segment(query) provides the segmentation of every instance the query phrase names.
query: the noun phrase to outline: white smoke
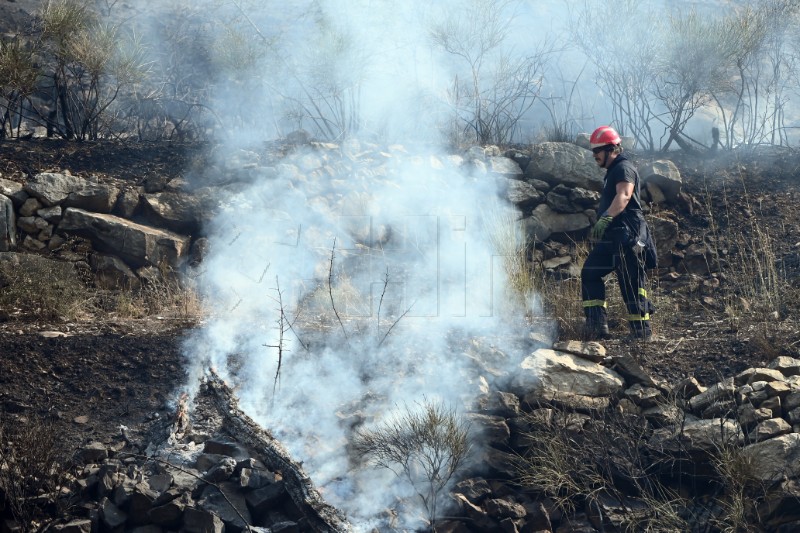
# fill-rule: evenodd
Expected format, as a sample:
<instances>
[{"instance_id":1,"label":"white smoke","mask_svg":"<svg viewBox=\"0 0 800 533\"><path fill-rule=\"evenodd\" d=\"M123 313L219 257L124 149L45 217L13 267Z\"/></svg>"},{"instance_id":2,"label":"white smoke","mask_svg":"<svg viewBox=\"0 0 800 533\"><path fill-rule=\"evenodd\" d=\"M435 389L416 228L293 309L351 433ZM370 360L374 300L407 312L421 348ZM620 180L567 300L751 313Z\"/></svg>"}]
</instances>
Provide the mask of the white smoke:
<instances>
[{"instance_id":1,"label":"white smoke","mask_svg":"<svg viewBox=\"0 0 800 533\"><path fill-rule=\"evenodd\" d=\"M332 180L288 172L285 176L257 181L231 198L210 229L211 251L203 265L202 287L213 316L187 343L194 380L210 367L235 383L242 408L284 443L333 505L343 510L359 528L374 524L382 512L405 500L409 509L416 507L410 488L386 472L354 465L346 450L354 425L380 421L400 407L431 398L464 411L480 393L481 378L493 378L463 352L471 338L488 336L507 357L499 371L511 372L525 354L516 345L528 335L523 323L525 308L510 306L502 259L493 248L489 231L496 217L514 218L513 209L499 200L494 179L471 177L455 165L437 167L409 156L390 158L399 164L372 164L386 173L378 178L356 170ZM400 517L410 528L421 517L416 511ZM282 311L293 326L280 326Z\"/></svg>"},{"instance_id":2,"label":"white smoke","mask_svg":"<svg viewBox=\"0 0 800 533\"><path fill-rule=\"evenodd\" d=\"M441 140L440 113L447 108L443 81L454 69L438 64L425 34L429 17L444 12L430 3L360 2L316 2L332 32L327 35L308 35L309 17L297 16L298 26L283 29L286 58L272 66L284 77L268 81L276 94L298 94L310 80L295 78L298 65L319 65L324 75L347 91L358 85L362 99L359 132L380 139L411 132L430 147L411 154L339 138L341 150L298 153L255 176L250 185L231 195L207 231L211 246L199 280L211 317L184 345L191 360L190 387L210 368L235 384L242 409L285 444L330 503L343 511L358 531L384 526L388 509L398 510L399 528L421 528L425 516L412 488L389 471L358 464L347 452L355 428L374 426L404 407L432 399L465 413L489 381L512 372L527 353L521 348L527 335L525 302L517 303L511 296L502 254L521 242L519 232L507 231L504 238L515 242L499 251L494 232L518 214L500 198L496 179L475 170L469 159L463 166L435 145ZM219 109L246 104L251 120L240 123L222 157L264 140L270 128L285 129L292 126L270 106L259 106L246 81L219 86ZM471 343L475 338L490 347L495 359L484 362ZM269 78L265 62L252 78ZM266 21L249 11L254 24Z\"/></svg>"}]
</instances>

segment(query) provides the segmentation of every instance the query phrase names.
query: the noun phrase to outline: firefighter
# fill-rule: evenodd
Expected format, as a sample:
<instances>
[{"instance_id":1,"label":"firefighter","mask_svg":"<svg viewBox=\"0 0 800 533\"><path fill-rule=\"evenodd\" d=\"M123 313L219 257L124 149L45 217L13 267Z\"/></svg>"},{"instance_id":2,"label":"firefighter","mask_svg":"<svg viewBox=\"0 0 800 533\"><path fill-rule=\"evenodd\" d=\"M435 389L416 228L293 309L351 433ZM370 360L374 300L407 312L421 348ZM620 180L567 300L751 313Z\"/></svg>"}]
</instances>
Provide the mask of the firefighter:
<instances>
[{"instance_id":1,"label":"firefighter","mask_svg":"<svg viewBox=\"0 0 800 533\"><path fill-rule=\"evenodd\" d=\"M596 164L607 170L599 204L597 221L591 229L590 236L593 246L583 266L581 274L582 288L582 302L586 319L584 334L589 339L601 339L609 337L605 288L603 277L614 271L616 275L627 311L631 338L647 340L651 337L650 315L654 309L648 297L646 287L646 268L654 268L656 260L654 244L642 212L639 177L636 167L624 155L619 134L611 127L603 126L596 129L589 139Z\"/></svg>"}]
</instances>

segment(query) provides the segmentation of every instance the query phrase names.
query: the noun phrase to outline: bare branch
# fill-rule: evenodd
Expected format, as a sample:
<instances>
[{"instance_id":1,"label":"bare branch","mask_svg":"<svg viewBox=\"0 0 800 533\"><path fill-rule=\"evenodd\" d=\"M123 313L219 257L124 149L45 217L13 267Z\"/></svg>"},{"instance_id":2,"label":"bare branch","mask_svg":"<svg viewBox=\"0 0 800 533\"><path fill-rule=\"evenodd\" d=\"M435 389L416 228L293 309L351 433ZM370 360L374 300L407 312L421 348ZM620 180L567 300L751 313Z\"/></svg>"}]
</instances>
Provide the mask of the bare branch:
<instances>
[{"instance_id":1,"label":"bare branch","mask_svg":"<svg viewBox=\"0 0 800 533\"><path fill-rule=\"evenodd\" d=\"M346 339L348 339L348 335L344 325L336 308L333 293L332 283L333 275L333 269L335 254L336 239L335 237L331 251L328 280L328 289L331 305L334 313L340 325L344 335Z\"/></svg>"}]
</instances>

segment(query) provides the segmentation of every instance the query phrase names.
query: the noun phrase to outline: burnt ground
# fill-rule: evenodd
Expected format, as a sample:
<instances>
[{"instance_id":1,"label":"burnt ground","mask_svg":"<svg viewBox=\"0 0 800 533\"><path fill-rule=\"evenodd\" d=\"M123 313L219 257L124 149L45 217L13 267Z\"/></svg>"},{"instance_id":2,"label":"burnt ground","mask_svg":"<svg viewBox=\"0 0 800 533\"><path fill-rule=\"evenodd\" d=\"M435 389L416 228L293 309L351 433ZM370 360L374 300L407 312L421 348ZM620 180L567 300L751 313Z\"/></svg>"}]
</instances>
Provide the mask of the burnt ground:
<instances>
[{"instance_id":1,"label":"burnt ground","mask_svg":"<svg viewBox=\"0 0 800 533\"><path fill-rule=\"evenodd\" d=\"M50 321L10 320L5 310L0 310L0 418L15 421L41 421L54 428L54 434L67 450L95 440L109 442L121 438L120 426L130 427L129 436L144 431L151 421L169 415L178 399L178 389L184 378L180 343L191 323L160 317L111 321L100 316L88 321ZM143 185L150 178L178 177L202 158L203 146L173 143L151 144L79 143L57 140L0 141L0 177L21 182L35 173L46 171L68 171L76 175L93 176L101 180L120 180L131 185Z\"/></svg>"},{"instance_id":2,"label":"burnt ground","mask_svg":"<svg viewBox=\"0 0 800 533\"><path fill-rule=\"evenodd\" d=\"M773 308L745 295L747 311L731 312L731 284L737 283L736 254L747 252L726 241L725 267L717 277L682 274L676 282L656 281L651 292L659 309L653 320L659 339L647 345L626 346L616 339L606 342L610 354L632 351L652 375L673 384L690 375L707 384L752 366L762 366L777 355L800 356L800 329L797 298L800 243L799 177L800 155L792 151L783 154L744 158L725 157L711 160L687 156L674 158L685 181L685 190L695 199L694 206L661 212L679 222L684 241L701 243L732 229L767 228L781 275L780 296ZM96 440L111 442L119 438L120 426L143 430L154 419L169 416L184 375L180 343L192 324L155 318L112 321L99 316L87 321L42 323L14 320L0 321L0 415L14 423L41 419L56 426L54 436L68 448ZM36 172L65 169L75 174L111 177L139 184L150 175L174 177L202 161L202 146L171 144L97 144L34 140L0 142L0 176L19 181ZM614 333L622 334L622 325L617 325Z\"/></svg>"}]
</instances>

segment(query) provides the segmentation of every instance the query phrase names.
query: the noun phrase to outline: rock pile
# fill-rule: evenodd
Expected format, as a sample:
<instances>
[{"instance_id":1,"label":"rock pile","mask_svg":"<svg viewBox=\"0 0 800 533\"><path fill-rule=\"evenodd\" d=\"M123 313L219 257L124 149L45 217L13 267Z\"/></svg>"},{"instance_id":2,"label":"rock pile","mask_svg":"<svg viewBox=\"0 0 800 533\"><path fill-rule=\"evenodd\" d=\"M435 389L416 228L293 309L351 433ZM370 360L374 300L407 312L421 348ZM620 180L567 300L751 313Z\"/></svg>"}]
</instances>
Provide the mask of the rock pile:
<instances>
[{"instance_id":1,"label":"rock pile","mask_svg":"<svg viewBox=\"0 0 800 533\"><path fill-rule=\"evenodd\" d=\"M633 470L624 449L634 443L636 461L644 461L637 474L672 495L677 530L703 530L707 527L734 523L729 503L740 497L742 522L765 531L795 531L800 525L800 426L798 422L800 395L800 360L784 356L775 359L765 368L752 368L707 387L690 378L674 387L653 381L630 356L606 357L604 348L596 343L569 342L537 350L522 363L509 391L488 393L481 399L481 416L491 448L484 454L488 472L459 482L453 495L466 519L452 520L441 531L619 531L644 529L647 513L663 513L630 476ZM611 466L605 488L590 484L573 486L572 508L562 505L570 484L556 479L543 480L525 469L547 466L541 460L556 460L559 456L541 442L552 441L569 448L568 443L583 443L573 458L560 465L577 484L582 476L572 461L591 461L598 455ZM589 444L608 446L600 453ZM539 462L518 459L534 456ZM620 424L609 423L616 417Z\"/></svg>"},{"instance_id":2,"label":"rock pile","mask_svg":"<svg viewBox=\"0 0 800 533\"><path fill-rule=\"evenodd\" d=\"M205 384L196 401L191 422L186 415L185 404L180 405L172 422L155 428L154 439L149 444L132 442L123 432L120 439L111 443L93 442L76 452L73 480L57 495L64 507L71 510L52 527L58 532L89 532L135 531L142 533L177 531L204 533L245 531L282 532L286 533L344 531L349 528L337 511L324 503L299 465L291 460L281 445L238 410L228 388L221 381L213 380Z\"/></svg>"},{"instance_id":3,"label":"rock pile","mask_svg":"<svg viewBox=\"0 0 800 533\"><path fill-rule=\"evenodd\" d=\"M334 195L348 189L346 185L361 180L369 191L369 180L386 180L399 164L413 164L432 175L450 168L479 180L495 181L499 195L518 207L530 241L537 243L534 259L549 270L575 273L574 252L562 243L582 238L596 218L595 208L604 173L595 164L588 149L572 143L540 143L527 148L502 151L496 147L474 147L460 154L412 156L401 146L384 148L352 140L337 144L306 141L281 158L243 150L231 154L192 183L180 177L169 181L152 177L137 186L125 182L73 176L68 171L38 173L23 183L0 177L0 252L17 251L48 253L70 262L87 261L86 254L76 254L67 244L72 237L84 238L90 243L89 264L105 288L135 287L158 267L176 269L187 263L199 263L206 242L201 231L228 196L253 181L285 178L307 193L331 196L331 206L349 213L348 198L334 200ZM708 274L708 250L680 240L677 223L664 214L651 220L663 268L683 264L688 272ZM694 201L683 192L680 171L667 159L640 165L645 201L691 210ZM351 235L356 242L363 240L363 235Z\"/></svg>"},{"instance_id":4,"label":"rock pile","mask_svg":"<svg viewBox=\"0 0 800 533\"><path fill-rule=\"evenodd\" d=\"M739 498L749 525L758 524L763 530L788 532L800 527L800 421L800 360L784 356L774 359L767 368L752 368L707 387L690 378L672 388L649 378L630 356L609 356L600 344L571 341L537 349L524 360L505 391L485 389L469 416L481 435L480 461L456 482L449 495L454 509L437 526L437 532L566 532L627 531L669 520L677 530L695 531L732 522L729 503ZM72 488L60 495L72 501L73 514L53 527L59 531L110 532L206 531L346 531L352 528L339 513L325 504L301 469L266 432L256 427L238 408L225 384L213 379L204 386L188 427L179 415L168 429L170 439L146 446L128 441L88 445L76 455L79 464ZM601 458L609 475L584 486L583 472L574 461L594 462ZM540 460L554 461L553 468L564 468L560 480L552 470L543 477L529 470ZM641 480L664 491L647 493Z\"/></svg>"}]
</instances>

